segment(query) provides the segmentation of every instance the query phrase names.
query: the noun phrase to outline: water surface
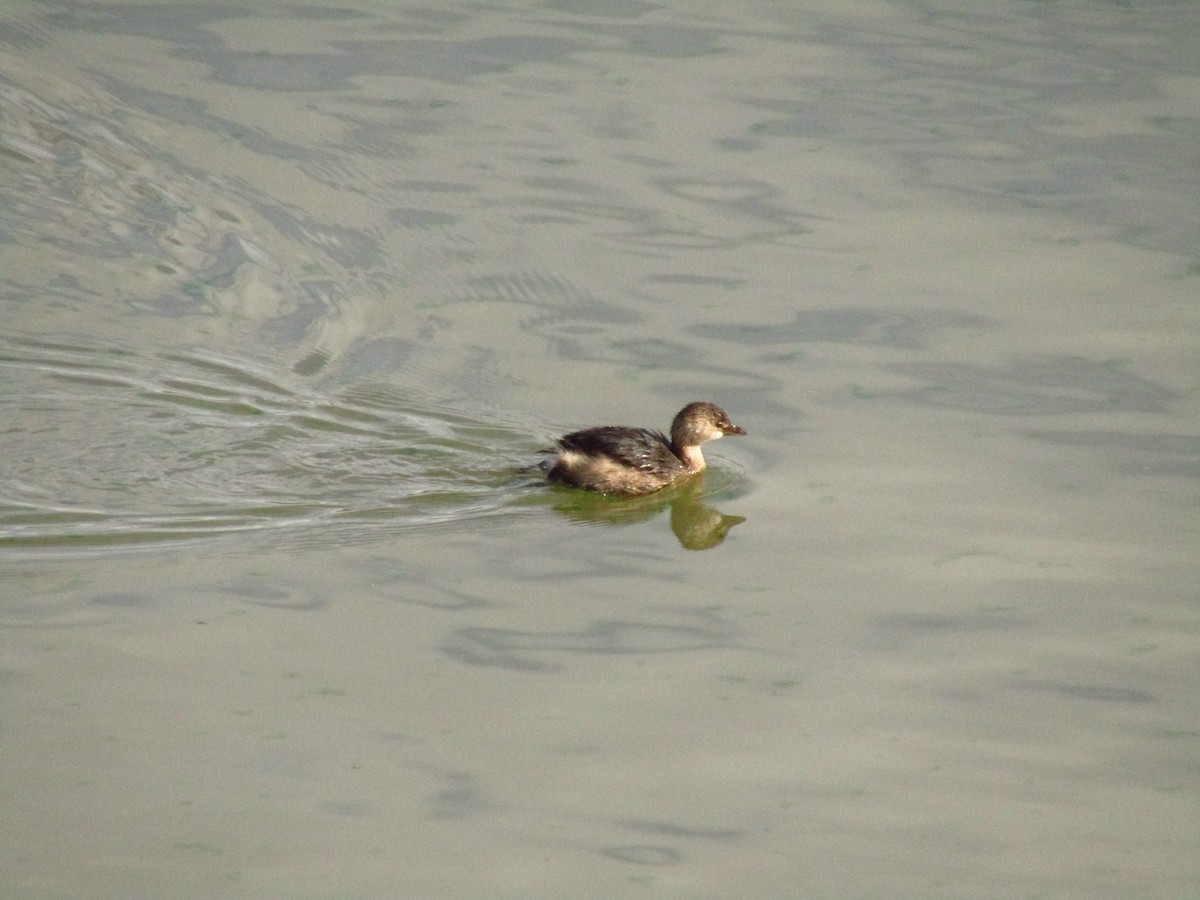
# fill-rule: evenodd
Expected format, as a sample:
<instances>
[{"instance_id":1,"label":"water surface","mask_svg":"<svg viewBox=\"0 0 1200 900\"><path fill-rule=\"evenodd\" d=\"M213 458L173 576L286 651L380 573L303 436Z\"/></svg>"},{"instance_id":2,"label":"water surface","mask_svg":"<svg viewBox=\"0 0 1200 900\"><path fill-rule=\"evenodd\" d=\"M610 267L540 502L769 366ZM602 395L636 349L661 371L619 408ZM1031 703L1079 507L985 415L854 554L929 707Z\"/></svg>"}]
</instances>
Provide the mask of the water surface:
<instances>
[{"instance_id":1,"label":"water surface","mask_svg":"<svg viewBox=\"0 0 1200 900\"><path fill-rule=\"evenodd\" d=\"M1200 892L1197 504L1200 472L1196 141L1200 136L1200 74L1190 5L846 3L835 6L597 3L287 6L22 2L0 18L0 688L6 724L0 760L0 892L6 896L445 897L1165 897ZM685 401L719 401L750 434L714 445L704 480L632 503L547 489L528 468L555 434L592 423L662 427Z\"/></svg>"}]
</instances>

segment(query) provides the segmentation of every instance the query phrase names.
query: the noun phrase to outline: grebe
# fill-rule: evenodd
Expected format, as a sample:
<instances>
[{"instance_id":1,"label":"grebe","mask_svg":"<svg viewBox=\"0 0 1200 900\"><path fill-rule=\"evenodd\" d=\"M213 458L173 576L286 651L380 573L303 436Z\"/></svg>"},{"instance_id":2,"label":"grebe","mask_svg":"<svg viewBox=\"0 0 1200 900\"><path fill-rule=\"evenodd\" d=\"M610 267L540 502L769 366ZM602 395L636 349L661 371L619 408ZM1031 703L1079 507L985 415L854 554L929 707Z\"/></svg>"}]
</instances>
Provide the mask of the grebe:
<instances>
[{"instance_id":1,"label":"grebe","mask_svg":"<svg viewBox=\"0 0 1200 900\"><path fill-rule=\"evenodd\" d=\"M602 493L632 496L654 492L680 479L703 471L707 467L701 451L702 443L728 435L743 435L746 431L732 423L724 410L710 402L693 402L684 407L673 419L669 439L663 433L649 429L619 426L601 426L570 433L558 439L556 447L545 452L554 455L541 465L551 482Z\"/></svg>"}]
</instances>

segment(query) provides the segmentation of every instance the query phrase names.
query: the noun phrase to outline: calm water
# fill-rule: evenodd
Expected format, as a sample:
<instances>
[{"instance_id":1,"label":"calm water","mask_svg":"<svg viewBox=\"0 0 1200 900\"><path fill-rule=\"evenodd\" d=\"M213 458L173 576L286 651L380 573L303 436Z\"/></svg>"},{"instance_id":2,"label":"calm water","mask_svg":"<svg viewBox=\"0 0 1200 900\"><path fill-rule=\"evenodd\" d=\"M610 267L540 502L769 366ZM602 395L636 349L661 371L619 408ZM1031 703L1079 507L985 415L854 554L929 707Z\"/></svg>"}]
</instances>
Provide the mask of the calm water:
<instances>
[{"instance_id":1,"label":"calm water","mask_svg":"<svg viewBox=\"0 0 1200 900\"><path fill-rule=\"evenodd\" d=\"M16 2L0 15L0 783L0 895L17 898L241 897L1172 898L1200 894L1200 329L1199 30L1193 4L872 2L663 6L631 0L405 7L361 1L335 6ZM629 503L549 490L524 469L555 434L591 423L663 426L686 400L719 401L750 434L714 445L706 478L664 495Z\"/></svg>"}]
</instances>

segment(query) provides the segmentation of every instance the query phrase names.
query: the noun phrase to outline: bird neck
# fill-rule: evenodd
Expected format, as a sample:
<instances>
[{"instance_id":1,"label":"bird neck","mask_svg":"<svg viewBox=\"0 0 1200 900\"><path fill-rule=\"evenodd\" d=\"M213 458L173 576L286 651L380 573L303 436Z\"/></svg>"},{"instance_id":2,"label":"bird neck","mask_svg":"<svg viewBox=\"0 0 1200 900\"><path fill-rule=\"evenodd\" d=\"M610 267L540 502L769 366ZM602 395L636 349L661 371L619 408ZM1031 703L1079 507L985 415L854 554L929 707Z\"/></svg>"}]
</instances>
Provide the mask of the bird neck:
<instances>
[{"instance_id":1,"label":"bird neck","mask_svg":"<svg viewBox=\"0 0 1200 900\"><path fill-rule=\"evenodd\" d=\"M682 445L673 448L678 457L691 472L698 472L705 469L706 464L699 445Z\"/></svg>"}]
</instances>

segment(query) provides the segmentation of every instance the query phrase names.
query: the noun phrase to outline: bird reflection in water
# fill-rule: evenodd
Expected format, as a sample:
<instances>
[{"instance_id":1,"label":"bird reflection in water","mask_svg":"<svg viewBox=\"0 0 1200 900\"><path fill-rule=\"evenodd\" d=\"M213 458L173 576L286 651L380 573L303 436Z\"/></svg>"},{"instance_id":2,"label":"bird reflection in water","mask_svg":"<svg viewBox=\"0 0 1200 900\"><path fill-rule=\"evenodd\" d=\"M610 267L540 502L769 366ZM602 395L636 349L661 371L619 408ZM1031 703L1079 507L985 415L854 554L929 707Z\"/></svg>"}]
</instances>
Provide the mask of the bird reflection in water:
<instances>
[{"instance_id":1,"label":"bird reflection in water","mask_svg":"<svg viewBox=\"0 0 1200 900\"><path fill-rule=\"evenodd\" d=\"M621 525L647 521L669 506L671 527L682 547L692 550L705 550L721 545L732 528L746 521L745 517L725 514L704 502L704 472L692 478L652 494L629 498L609 496L579 491L561 491L562 499L555 503L556 510L570 520L586 524Z\"/></svg>"}]
</instances>

